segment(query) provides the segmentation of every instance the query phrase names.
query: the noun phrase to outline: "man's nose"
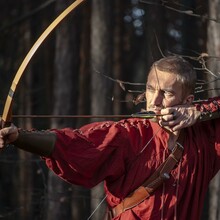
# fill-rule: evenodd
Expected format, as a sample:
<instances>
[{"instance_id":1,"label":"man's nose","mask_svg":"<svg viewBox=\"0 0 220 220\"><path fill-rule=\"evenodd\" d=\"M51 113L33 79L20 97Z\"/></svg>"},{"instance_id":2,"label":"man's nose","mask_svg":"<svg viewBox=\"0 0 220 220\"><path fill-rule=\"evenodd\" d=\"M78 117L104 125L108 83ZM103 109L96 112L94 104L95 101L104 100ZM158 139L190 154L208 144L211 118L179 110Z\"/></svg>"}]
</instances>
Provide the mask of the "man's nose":
<instances>
[{"instance_id":1,"label":"man's nose","mask_svg":"<svg viewBox=\"0 0 220 220\"><path fill-rule=\"evenodd\" d=\"M161 106L163 101L163 97L161 93L159 92L161 91L156 91L153 95L152 99L152 103L151 104L155 106Z\"/></svg>"}]
</instances>

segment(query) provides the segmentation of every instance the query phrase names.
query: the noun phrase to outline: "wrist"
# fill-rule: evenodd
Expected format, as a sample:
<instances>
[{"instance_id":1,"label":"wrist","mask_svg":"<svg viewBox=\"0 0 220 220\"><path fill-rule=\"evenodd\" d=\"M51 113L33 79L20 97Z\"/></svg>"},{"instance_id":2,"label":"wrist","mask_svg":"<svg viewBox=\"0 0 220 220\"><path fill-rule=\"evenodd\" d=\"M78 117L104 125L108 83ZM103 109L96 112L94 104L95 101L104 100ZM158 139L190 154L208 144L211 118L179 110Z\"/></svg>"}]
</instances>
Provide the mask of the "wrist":
<instances>
[{"instance_id":1,"label":"wrist","mask_svg":"<svg viewBox=\"0 0 220 220\"><path fill-rule=\"evenodd\" d=\"M213 119L218 118L220 117L220 102L217 98L213 98L206 101L196 103L195 106L197 111L200 112L200 116L198 117L198 121L204 121Z\"/></svg>"},{"instance_id":2,"label":"wrist","mask_svg":"<svg viewBox=\"0 0 220 220\"><path fill-rule=\"evenodd\" d=\"M36 154L42 156L50 156L52 153L55 145L56 139L56 135L54 132L46 131L31 131L20 129L18 129L18 134L16 140L11 144L14 144L17 148Z\"/></svg>"}]
</instances>

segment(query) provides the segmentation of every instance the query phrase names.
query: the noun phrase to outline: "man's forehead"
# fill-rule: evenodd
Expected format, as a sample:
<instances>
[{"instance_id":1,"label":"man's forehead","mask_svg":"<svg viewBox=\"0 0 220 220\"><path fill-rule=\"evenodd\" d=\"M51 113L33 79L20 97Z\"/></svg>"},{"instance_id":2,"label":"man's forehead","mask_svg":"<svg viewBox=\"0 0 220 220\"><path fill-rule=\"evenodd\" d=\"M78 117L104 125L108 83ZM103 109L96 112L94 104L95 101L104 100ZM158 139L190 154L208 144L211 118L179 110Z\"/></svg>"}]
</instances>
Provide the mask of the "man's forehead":
<instances>
[{"instance_id":1,"label":"man's forehead","mask_svg":"<svg viewBox=\"0 0 220 220\"><path fill-rule=\"evenodd\" d=\"M154 68L149 73L147 80L147 84L150 85L154 86L159 85L166 85L166 87L172 87L173 85L178 83L179 84L177 81L177 76L175 74L168 72L164 71L160 71Z\"/></svg>"}]
</instances>

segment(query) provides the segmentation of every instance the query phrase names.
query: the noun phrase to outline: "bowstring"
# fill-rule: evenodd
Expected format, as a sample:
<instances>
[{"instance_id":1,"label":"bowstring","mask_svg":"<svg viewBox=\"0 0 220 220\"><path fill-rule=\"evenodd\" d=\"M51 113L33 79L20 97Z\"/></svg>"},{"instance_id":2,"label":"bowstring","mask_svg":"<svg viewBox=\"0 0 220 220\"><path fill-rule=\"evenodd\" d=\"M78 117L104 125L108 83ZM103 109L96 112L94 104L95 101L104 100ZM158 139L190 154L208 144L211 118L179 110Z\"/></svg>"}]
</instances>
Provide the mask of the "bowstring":
<instances>
[{"instance_id":1,"label":"bowstring","mask_svg":"<svg viewBox=\"0 0 220 220\"><path fill-rule=\"evenodd\" d=\"M159 132L162 128L163 127L159 127L159 129L157 129L155 133L154 133L150 139L144 146L137 156L143 153L143 152L149 145ZM105 197L101 200L97 206L90 215L87 219L88 220L90 220L92 217L103 203L107 197L107 195L105 195ZM118 80L116 80L107 76L103 74L101 74L105 77L106 77L111 80L118 83ZM159 81L157 73L156 67L154 66L156 72L157 80L159 86L160 88ZM123 84L130 84L129 82L119 81ZM95 71L99 73L96 69ZM139 84L137 85L141 85L143 84ZM134 84L132 83L131 83L132 85Z\"/></svg>"},{"instance_id":2,"label":"bowstring","mask_svg":"<svg viewBox=\"0 0 220 220\"><path fill-rule=\"evenodd\" d=\"M154 133L150 139L142 149L139 153L139 154L143 153L143 152L151 142L156 136L162 128L163 127L159 127L159 129L157 129L155 133Z\"/></svg>"},{"instance_id":3,"label":"bowstring","mask_svg":"<svg viewBox=\"0 0 220 220\"><path fill-rule=\"evenodd\" d=\"M99 208L105 200L107 197L107 195L105 195L105 197L101 200L97 206L90 215L87 219L88 220L92 219L91 218Z\"/></svg>"},{"instance_id":4,"label":"bowstring","mask_svg":"<svg viewBox=\"0 0 220 220\"><path fill-rule=\"evenodd\" d=\"M151 142L156 136L162 128L163 127L159 127L159 129L157 129L155 133L154 133L150 139L144 146L137 156L141 154L141 152L142 154L144 150L148 147ZM107 197L107 195L105 195L105 197L101 200L97 206L90 215L87 219L88 220L90 220L95 213L99 208L105 200Z\"/></svg>"}]
</instances>

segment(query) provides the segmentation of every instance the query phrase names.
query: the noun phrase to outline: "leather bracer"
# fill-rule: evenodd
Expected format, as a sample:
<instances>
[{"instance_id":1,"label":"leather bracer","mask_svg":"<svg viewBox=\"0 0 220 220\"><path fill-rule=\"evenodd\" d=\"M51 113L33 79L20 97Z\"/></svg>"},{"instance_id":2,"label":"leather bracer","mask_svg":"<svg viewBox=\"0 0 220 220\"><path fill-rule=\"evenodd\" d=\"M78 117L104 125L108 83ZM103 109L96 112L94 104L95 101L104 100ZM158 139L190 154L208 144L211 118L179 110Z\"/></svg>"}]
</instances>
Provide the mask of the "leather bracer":
<instances>
[{"instance_id":1,"label":"leather bracer","mask_svg":"<svg viewBox=\"0 0 220 220\"><path fill-rule=\"evenodd\" d=\"M56 134L52 132L48 131L30 131L19 129L19 135L16 141L11 144L15 145L18 148L22 149L29 152L36 154L40 156L45 156L47 157L51 155L53 151L56 139Z\"/></svg>"},{"instance_id":2,"label":"leather bracer","mask_svg":"<svg viewBox=\"0 0 220 220\"><path fill-rule=\"evenodd\" d=\"M199 116L198 121L204 121L213 119L218 118L220 117L220 97L214 97L216 98L211 98L205 101L196 102L195 105L197 110L201 112L200 117Z\"/></svg>"}]
</instances>

